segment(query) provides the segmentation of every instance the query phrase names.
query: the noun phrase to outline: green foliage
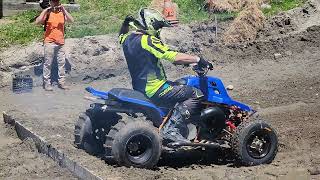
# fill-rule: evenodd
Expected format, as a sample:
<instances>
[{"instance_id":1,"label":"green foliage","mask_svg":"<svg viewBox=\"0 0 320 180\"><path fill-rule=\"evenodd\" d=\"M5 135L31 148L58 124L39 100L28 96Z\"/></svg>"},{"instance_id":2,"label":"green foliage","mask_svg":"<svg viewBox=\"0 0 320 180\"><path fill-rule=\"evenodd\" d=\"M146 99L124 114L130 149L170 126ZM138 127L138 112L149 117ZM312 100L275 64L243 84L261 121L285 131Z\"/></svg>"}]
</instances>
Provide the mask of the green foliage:
<instances>
[{"instance_id":1,"label":"green foliage","mask_svg":"<svg viewBox=\"0 0 320 180\"><path fill-rule=\"evenodd\" d=\"M91 1L83 0L75 1L81 5L81 11L72 13L75 19L75 23L67 25L66 37L72 37L77 38L87 36L106 34L116 32L119 28L125 16L129 14L136 14L141 7L145 7L149 5L150 0L120 0L116 1L112 0L89 0Z\"/></svg>"},{"instance_id":2,"label":"green foliage","mask_svg":"<svg viewBox=\"0 0 320 180\"><path fill-rule=\"evenodd\" d=\"M189 23L193 21L203 20L207 20L209 18L209 14L205 11L203 11L203 1L199 0L175 0L174 2L178 4L179 8L179 12L180 16L179 17L181 22L184 23Z\"/></svg>"},{"instance_id":3,"label":"green foliage","mask_svg":"<svg viewBox=\"0 0 320 180\"><path fill-rule=\"evenodd\" d=\"M14 22L9 24L1 25L0 28L0 48L9 46L11 44L25 44L32 41L36 40L40 40L42 36L43 28L40 26L35 26L34 24L30 23L29 20L33 18L39 13L35 11L29 11L23 13L19 15L8 18L8 20Z\"/></svg>"},{"instance_id":4,"label":"green foliage","mask_svg":"<svg viewBox=\"0 0 320 180\"><path fill-rule=\"evenodd\" d=\"M266 9L263 11L265 15L270 16L271 16L283 11L287 11L289 10L300 6L303 5L306 0L271 0L270 6L271 4L271 9Z\"/></svg>"}]
</instances>

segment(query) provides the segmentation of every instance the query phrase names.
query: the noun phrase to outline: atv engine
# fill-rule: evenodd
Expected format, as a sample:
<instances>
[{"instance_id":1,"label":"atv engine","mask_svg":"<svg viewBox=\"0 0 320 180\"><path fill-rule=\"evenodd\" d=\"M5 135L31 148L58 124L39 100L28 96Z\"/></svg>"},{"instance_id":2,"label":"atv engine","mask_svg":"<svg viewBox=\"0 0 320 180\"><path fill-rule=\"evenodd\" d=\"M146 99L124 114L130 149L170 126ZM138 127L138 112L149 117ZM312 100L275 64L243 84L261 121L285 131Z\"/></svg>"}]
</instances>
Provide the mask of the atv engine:
<instances>
[{"instance_id":1,"label":"atv engine","mask_svg":"<svg viewBox=\"0 0 320 180\"><path fill-rule=\"evenodd\" d=\"M211 107L204 109L201 113L200 120L198 125L199 127L199 131L198 138L204 140L212 140L216 138L226 126L226 114L221 108L217 107Z\"/></svg>"}]
</instances>

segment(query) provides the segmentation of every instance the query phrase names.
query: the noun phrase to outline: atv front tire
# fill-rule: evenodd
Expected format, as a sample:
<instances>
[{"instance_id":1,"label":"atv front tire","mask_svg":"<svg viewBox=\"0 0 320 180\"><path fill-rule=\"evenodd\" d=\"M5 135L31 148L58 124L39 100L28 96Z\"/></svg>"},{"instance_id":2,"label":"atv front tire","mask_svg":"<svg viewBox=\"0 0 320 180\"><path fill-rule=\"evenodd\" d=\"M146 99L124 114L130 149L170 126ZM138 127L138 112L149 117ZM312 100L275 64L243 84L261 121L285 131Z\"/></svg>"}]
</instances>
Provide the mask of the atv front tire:
<instances>
[{"instance_id":1,"label":"atv front tire","mask_svg":"<svg viewBox=\"0 0 320 180\"><path fill-rule=\"evenodd\" d=\"M154 167L158 163L161 153L161 141L158 133L156 129L152 124L145 120L141 120L128 117L124 117L114 126L113 126L106 137L105 148L106 156L111 156L114 161L119 165L129 167L131 166L141 168L145 168L149 169Z\"/></svg>"},{"instance_id":2,"label":"atv front tire","mask_svg":"<svg viewBox=\"0 0 320 180\"><path fill-rule=\"evenodd\" d=\"M277 153L278 147L278 140L276 131L269 125L265 122L261 120L256 120L249 122L245 122L239 125L234 135L231 140L232 149L236 156L238 162L242 165L248 166L252 166L262 164L267 164L272 162L275 157Z\"/></svg>"},{"instance_id":3,"label":"atv front tire","mask_svg":"<svg viewBox=\"0 0 320 180\"><path fill-rule=\"evenodd\" d=\"M84 113L80 114L79 118L75 125L74 136L75 136L75 140L74 142L77 147L81 149L83 149L88 153L92 155L95 155L99 153L103 150L103 147L99 145L95 138L93 134L92 125L92 123L89 117Z\"/></svg>"}]
</instances>

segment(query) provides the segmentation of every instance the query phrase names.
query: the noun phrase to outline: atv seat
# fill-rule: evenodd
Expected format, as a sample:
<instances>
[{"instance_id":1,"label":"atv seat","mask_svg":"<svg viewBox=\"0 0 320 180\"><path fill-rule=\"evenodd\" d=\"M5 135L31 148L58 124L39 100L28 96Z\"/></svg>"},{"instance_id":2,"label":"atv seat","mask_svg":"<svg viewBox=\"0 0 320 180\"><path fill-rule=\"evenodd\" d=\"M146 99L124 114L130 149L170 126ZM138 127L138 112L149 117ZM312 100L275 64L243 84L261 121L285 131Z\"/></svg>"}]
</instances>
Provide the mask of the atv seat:
<instances>
[{"instance_id":1,"label":"atv seat","mask_svg":"<svg viewBox=\"0 0 320 180\"><path fill-rule=\"evenodd\" d=\"M156 127L160 126L163 120L162 118L167 114L167 109L165 108L161 108L157 107L154 103L143 94L140 92L134 90L121 88L116 88L112 89L108 92L98 91L94 89L91 87L87 87L86 90L87 91L95 96L96 96L102 99L107 100L112 99L121 102L121 107L117 107L116 109L112 109L118 112L122 112L126 113L129 110L136 112L142 113L149 116L147 117L153 120L152 121Z\"/></svg>"},{"instance_id":2,"label":"atv seat","mask_svg":"<svg viewBox=\"0 0 320 180\"><path fill-rule=\"evenodd\" d=\"M120 100L124 98L130 98L151 103L153 104L150 99L148 99L145 95L140 92L131 89L119 88L114 88L109 91L109 96Z\"/></svg>"}]
</instances>

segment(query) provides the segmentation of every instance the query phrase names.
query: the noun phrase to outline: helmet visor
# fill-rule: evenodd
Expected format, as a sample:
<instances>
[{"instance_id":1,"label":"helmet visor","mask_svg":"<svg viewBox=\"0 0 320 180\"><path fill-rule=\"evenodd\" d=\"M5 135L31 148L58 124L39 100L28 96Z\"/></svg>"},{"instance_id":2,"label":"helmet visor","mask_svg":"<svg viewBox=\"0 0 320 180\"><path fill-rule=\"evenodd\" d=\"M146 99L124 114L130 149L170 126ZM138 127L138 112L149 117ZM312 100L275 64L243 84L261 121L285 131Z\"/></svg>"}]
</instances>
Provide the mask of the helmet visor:
<instances>
[{"instance_id":1,"label":"helmet visor","mask_svg":"<svg viewBox=\"0 0 320 180\"><path fill-rule=\"evenodd\" d=\"M146 8L144 8L140 10L140 19L143 23L148 29L154 25L153 23L156 22L161 22L161 28L164 27L172 27L171 23L164 18L162 14L158 11L154 9Z\"/></svg>"}]
</instances>

